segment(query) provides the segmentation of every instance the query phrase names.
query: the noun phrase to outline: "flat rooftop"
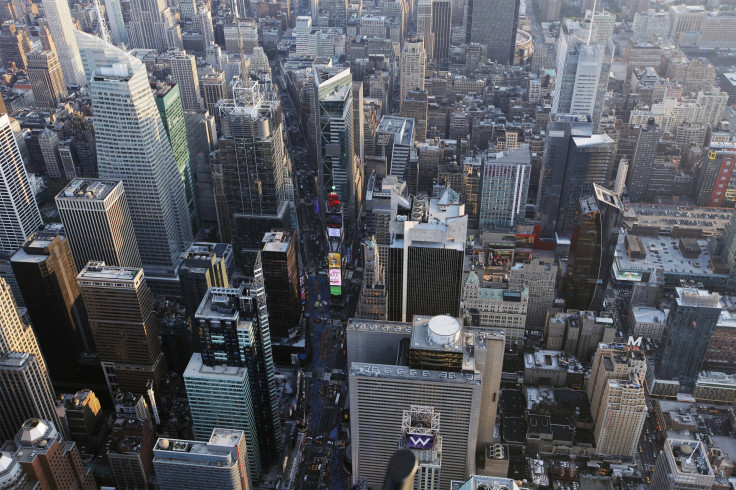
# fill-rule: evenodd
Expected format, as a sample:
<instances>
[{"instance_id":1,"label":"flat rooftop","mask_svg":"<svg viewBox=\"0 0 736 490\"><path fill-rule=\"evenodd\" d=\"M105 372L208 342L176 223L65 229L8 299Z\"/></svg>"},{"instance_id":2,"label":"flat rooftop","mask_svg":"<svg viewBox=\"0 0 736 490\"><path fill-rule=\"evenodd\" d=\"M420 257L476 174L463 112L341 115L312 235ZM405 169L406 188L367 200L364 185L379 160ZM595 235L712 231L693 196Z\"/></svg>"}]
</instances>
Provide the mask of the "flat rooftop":
<instances>
[{"instance_id":1,"label":"flat rooftop","mask_svg":"<svg viewBox=\"0 0 736 490\"><path fill-rule=\"evenodd\" d=\"M622 217L624 226L630 231L636 226L659 228L664 235L672 232L673 228L688 228L697 229L705 236L713 236L721 234L731 218L732 210L724 208L650 204L633 203L627 205Z\"/></svg>"},{"instance_id":2,"label":"flat rooftop","mask_svg":"<svg viewBox=\"0 0 736 490\"><path fill-rule=\"evenodd\" d=\"M196 312L195 317L215 318L231 320L237 319L239 315L239 305L240 289L236 288L224 288L210 287L206 293Z\"/></svg>"},{"instance_id":3,"label":"flat rooftop","mask_svg":"<svg viewBox=\"0 0 736 490\"><path fill-rule=\"evenodd\" d=\"M649 307L632 307L633 319L638 323L664 323L667 317L666 313L660 309Z\"/></svg>"},{"instance_id":4,"label":"flat rooftop","mask_svg":"<svg viewBox=\"0 0 736 490\"><path fill-rule=\"evenodd\" d=\"M412 140L414 125L414 119L387 115L382 117L377 128L377 132L392 133L394 134L394 143L404 145L410 145Z\"/></svg>"},{"instance_id":5,"label":"flat rooftop","mask_svg":"<svg viewBox=\"0 0 736 490\"><path fill-rule=\"evenodd\" d=\"M105 265L104 262L91 262L78 274L78 279L91 280L126 281L124 282L134 281L136 277L142 274L142 269L136 268L129 268Z\"/></svg>"},{"instance_id":6,"label":"flat rooftop","mask_svg":"<svg viewBox=\"0 0 736 490\"><path fill-rule=\"evenodd\" d=\"M122 184L122 181L77 178L72 180L57 196L56 198L86 200L104 200L115 187Z\"/></svg>"},{"instance_id":7,"label":"flat rooftop","mask_svg":"<svg viewBox=\"0 0 736 490\"><path fill-rule=\"evenodd\" d=\"M193 354L187 367L184 373L184 378L197 378L228 379L226 378L241 380L246 376L247 368L242 367L222 365L210 366L203 364L201 354Z\"/></svg>"},{"instance_id":8,"label":"flat rooftop","mask_svg":"<svg viewBox=\"0 0 736 490\"><path fill-rule=\"evenodd\" d=\"M282 231L273 231L265 233L263 240L262 240L264 244L263 251L272 252L277 252L286 253L289 247L291 235Z\"/></svg>"}]
</instances>

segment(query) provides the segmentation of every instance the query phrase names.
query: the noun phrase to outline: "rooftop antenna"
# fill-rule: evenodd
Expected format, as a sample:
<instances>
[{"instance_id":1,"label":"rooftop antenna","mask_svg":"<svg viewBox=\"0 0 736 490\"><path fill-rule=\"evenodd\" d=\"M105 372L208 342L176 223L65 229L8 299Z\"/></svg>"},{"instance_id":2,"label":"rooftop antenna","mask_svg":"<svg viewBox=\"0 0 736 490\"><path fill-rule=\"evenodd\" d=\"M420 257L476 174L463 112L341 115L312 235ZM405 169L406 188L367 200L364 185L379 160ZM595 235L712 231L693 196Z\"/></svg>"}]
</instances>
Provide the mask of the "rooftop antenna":
<instances>
[{"instance_id":1,"label":"rooftop antenna","mask_svg":"<svg viewBox=\"0 0 736 490\"><path fill-rule=\"evenodd\" d=\"M238 44L240 60L240 78L242 81L246 74L246 70L245 61L241 31L240 13L237 7L237 0L233 0L234 7L236 20L238 40Z\"/></svg>"},{"instance_id":2,"label":"rooftop antenna","mask_svg":"<svg viewBox=\"0 0 736 490\"><path fill-rule=\"evenodd\" d=\"M591 18L589 30L586 44L589 45L591 41L595 14L597 4L597 0L594 0L593 6L591 14Z\"/></svg>"},{"instance_id":3,"label":"rooftop antenna","mask_svg":"<svg viewBox=\"0 0 736 490\"><path fill-rule=\"evenodd\" d=\"M97 18L100 37L107 43L112 44L111 38L107 27L106 22L100 8L99 0L94 0L94 6Z\"/></svg>"}]
</instances>

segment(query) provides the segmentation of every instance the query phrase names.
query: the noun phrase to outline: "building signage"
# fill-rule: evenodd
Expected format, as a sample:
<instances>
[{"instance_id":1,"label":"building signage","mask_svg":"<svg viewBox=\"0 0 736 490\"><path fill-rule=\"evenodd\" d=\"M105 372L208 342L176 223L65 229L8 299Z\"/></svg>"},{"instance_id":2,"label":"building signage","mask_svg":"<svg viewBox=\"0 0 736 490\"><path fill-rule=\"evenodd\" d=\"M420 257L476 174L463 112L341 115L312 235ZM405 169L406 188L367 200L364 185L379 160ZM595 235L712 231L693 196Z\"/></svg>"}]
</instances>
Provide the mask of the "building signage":
<instances>
[{"instance_id":1,"label":"building signage","mask_svg":"<svg viewBox=\"0 0 736 490\"><path fill-rule=\"evenodd\" d=\"M434 444L434 435L426 434L407 434L406 441L406 448L425 449L432 449Z\"/></svg>"},{"instance_id":2,"label":"building signage","mask_svg":"<svg viewBox=\"0 0 736 490\"><path fill-rule=\"evenodd\" d=\"M330 286L340 286L342 285L341 280L341 270L339 269L329 269Z\"/></svg>"}]
</instances>

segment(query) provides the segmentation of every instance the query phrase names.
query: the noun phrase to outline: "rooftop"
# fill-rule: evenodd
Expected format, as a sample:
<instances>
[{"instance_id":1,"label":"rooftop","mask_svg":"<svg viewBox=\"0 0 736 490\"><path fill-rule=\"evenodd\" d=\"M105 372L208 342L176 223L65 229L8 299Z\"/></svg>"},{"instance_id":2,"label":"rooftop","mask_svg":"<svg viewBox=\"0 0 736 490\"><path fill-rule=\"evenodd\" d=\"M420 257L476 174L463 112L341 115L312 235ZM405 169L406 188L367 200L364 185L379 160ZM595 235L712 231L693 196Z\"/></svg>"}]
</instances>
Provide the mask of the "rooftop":
<instances>
[{"instance_id":1,"label":"rooftop","mask_svg":"<svg viewBox=\"0 0 736 490\"><path fill-rule=\"evenodd\" d=\"M722 233L726 225L731 218L732 210L722 208L653 204L628 203L622 216L624 226L631 231L635 226L639 226L659 228L662 234L670 234L675 227L698 230L705 236L713 236Z\"/></svg>"},{"instance_id":2,"label":"rooftop","mask_svg":"<svg viewBox=\"0 0 736 490\"><path fill-rule=\"evenodd\" d=\"M708 461L706 448L701 441L678 439L667 439L664 449L665 452L671 454L676 466L677 475L674 475L676 479L682 474L690 474L713 475L713 471Z\"/></svg>"},{"instance_id":3,"label":"rooftop","mask_svg":"<svg viewBox=\"0 0 736 490\"><path fill-rule=\"evenodd\" d=\"M122 185L122 181L116 181L78 178L72 180L57 196L57 198L88 200L104 200L117 185Z\"/></svg>"},{"instance_id":4,"label":"rooftop","mask_svg":"<svg viewBox=\"0 0 736 490\"><path fill-rule=\"evenodd\" d=\"M236 320L239 315L239 300L241 288L232 288L210 287L206 293L195 314L195 318L213 318L231 320Z\"/></svg>"},{"instance_id":5,"label":"rooftop","mask_svg":"<svg viewBox=\"0 0 736 490\"><path fill-rule=\"evenodd\" d=\"M392 133L394 134L394 143L405 145L410 145L412 141L414 126L414 119L396 116L387 115L382 117L377 128L377 132Z\"/></svg>"},{"instance_id":6,"label":"rooftop","mask_svg":"<svg viewBox=\"0 0 736 490\"><path fill-rule=\"evenodd\" d=\"M130 282L135 281L137 277L142 276L144 270L137 268L129 268L114 266L109 266L102 262L98 262L90 261L78 275L78 279L87 281L92 283L96 280L114 281L123 282Z\"/></svg>"},{"instance_id":7,"label":"rooftop","mask_svg":"<svg viewBox=\"0 0 736 490\"><path fill-rule=\"evenodd\" d=\"M280 231L273 231L265 233L263 240L264 246L262 251L271 252L279 252L284 253L288 250L291 238L291 234Z\"/></svg>"},{"instance_id":8,"label":"rooftop","mask_svg":"<svg viewBox=\"0 0 736 490\"><path fill-rule=\"evenodd\" d=\"M154 447L154 462L180 461L180 464L186 462L192 465L217 466L230 466L239 462L239 455L237 445L244 436L242 431L222 429L214 429L210 441L206 442L163 438L159 438Z\"/></svg>"},{"instance_id":9,"label":"rooftop","mask_svg":"<svg viewBox=\"0 0 736 490\"><path fill-rule=\"evenodd\" d=\"M198 378L225 379L230 378L236 380L242 380L246 375L247 368L242 367L222 365L210 366L203 364L201 354L193 354L187 367L183 374L185 378Z\"/></svg>"},{"instance_id":10,"label":"rooftop","mask_svg":"<svg viewBox=\"0 0 736 490\"><path fill-rule=\"evenodd\" d=\"M664 323L666 319L666 313L660 309L649 307L633 307L632 311L634 319L637 323Z\"/></svg>"}]
</instances>

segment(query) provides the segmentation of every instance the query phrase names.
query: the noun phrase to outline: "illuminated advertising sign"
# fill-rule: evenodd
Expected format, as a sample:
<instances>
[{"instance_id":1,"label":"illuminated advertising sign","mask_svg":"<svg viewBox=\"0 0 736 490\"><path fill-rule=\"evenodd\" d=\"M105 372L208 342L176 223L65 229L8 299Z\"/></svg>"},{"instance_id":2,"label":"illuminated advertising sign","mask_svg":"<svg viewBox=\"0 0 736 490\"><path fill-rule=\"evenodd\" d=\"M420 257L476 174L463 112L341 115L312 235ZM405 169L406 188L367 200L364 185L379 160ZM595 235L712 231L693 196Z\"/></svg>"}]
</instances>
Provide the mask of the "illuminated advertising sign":
<instances>
[{"instance_id":1,"label":"illuminated advertising sign","mask_svg":"<svg viewBox=\"0 0 736 490\"><path fill-rule=\"evenodd\" d=\"M341 286L331 286L330 289L330 294L334 296L338 296L341 295Z\"/></svg>"},{"instance_id":2,"label":"illuminated advertising sign","mask_svg":"<svg viewBox=\"0 0 736 490\"><path fill-rule=\"evenodd\" d=\"M341 259L340 254L338 253L329 253L328 256L328 266L331 270L335 268L340 269Z\"/></svg>"},{"instance_id":3,"label":"illuminated advertising sign","mask_svg":"<svg viewBox=\"0 0 736 490\"><path fill-rule=\"evenodd\" d=\"M342 285L341 280L341 270L339 269L329 269L330 286L340 286Z\"/></svg>"},{"instance_id":4,"label":"illuminated advertising sign","mask_svg":"<svg viewBox=\"0 0 736 490\"><path fill-rule=\"evenodd\" d=\"M328 236L331 237L337 237L339 238L341 234L341 228L328 228Z\"/></svg>"},{"instance_id":5,"label":"illuminated advertising sign","mask_svg":"<svg viewBox=\"0 0 736 490\"><path fill-rule=\"evenodd\" d=\"M407 434L406 441L406 448L423 449L427 450L433 448L434 442L434 435L428 434Z\"/></svg>"},{"instance_id":6,"label":"illuminated advertising sign","mask_svg":"<svg viewBox=\"0 0 736 490\"><path fill-rule=\"evenodd\" d=\"M642 273L639 272L615 270L615 279L619 281L642 282Z\"/></svg>"},{"instance_id":7,"label":"illuminated advertising sign","mask_svg":"<svg viewBox=\"0 0 736 490\"><path fill-rule=\"evenodd\" d=\"M340 202L338 194L334 193L330 193L329 195L328 193L328 207L339 207Z\"/></svg>"},{"instance_id":8,"label":"illuminated advertising sign","mask_svg":"<svg viewBox=\"0 0 736 490\"><path fill-rule=\"evenodd\" d=\"M505 267L510 264L514 254L514 250L510 248L509 249L493 248L486 248L486 265L493 267Z\"/></svg>"}]
</instances>

